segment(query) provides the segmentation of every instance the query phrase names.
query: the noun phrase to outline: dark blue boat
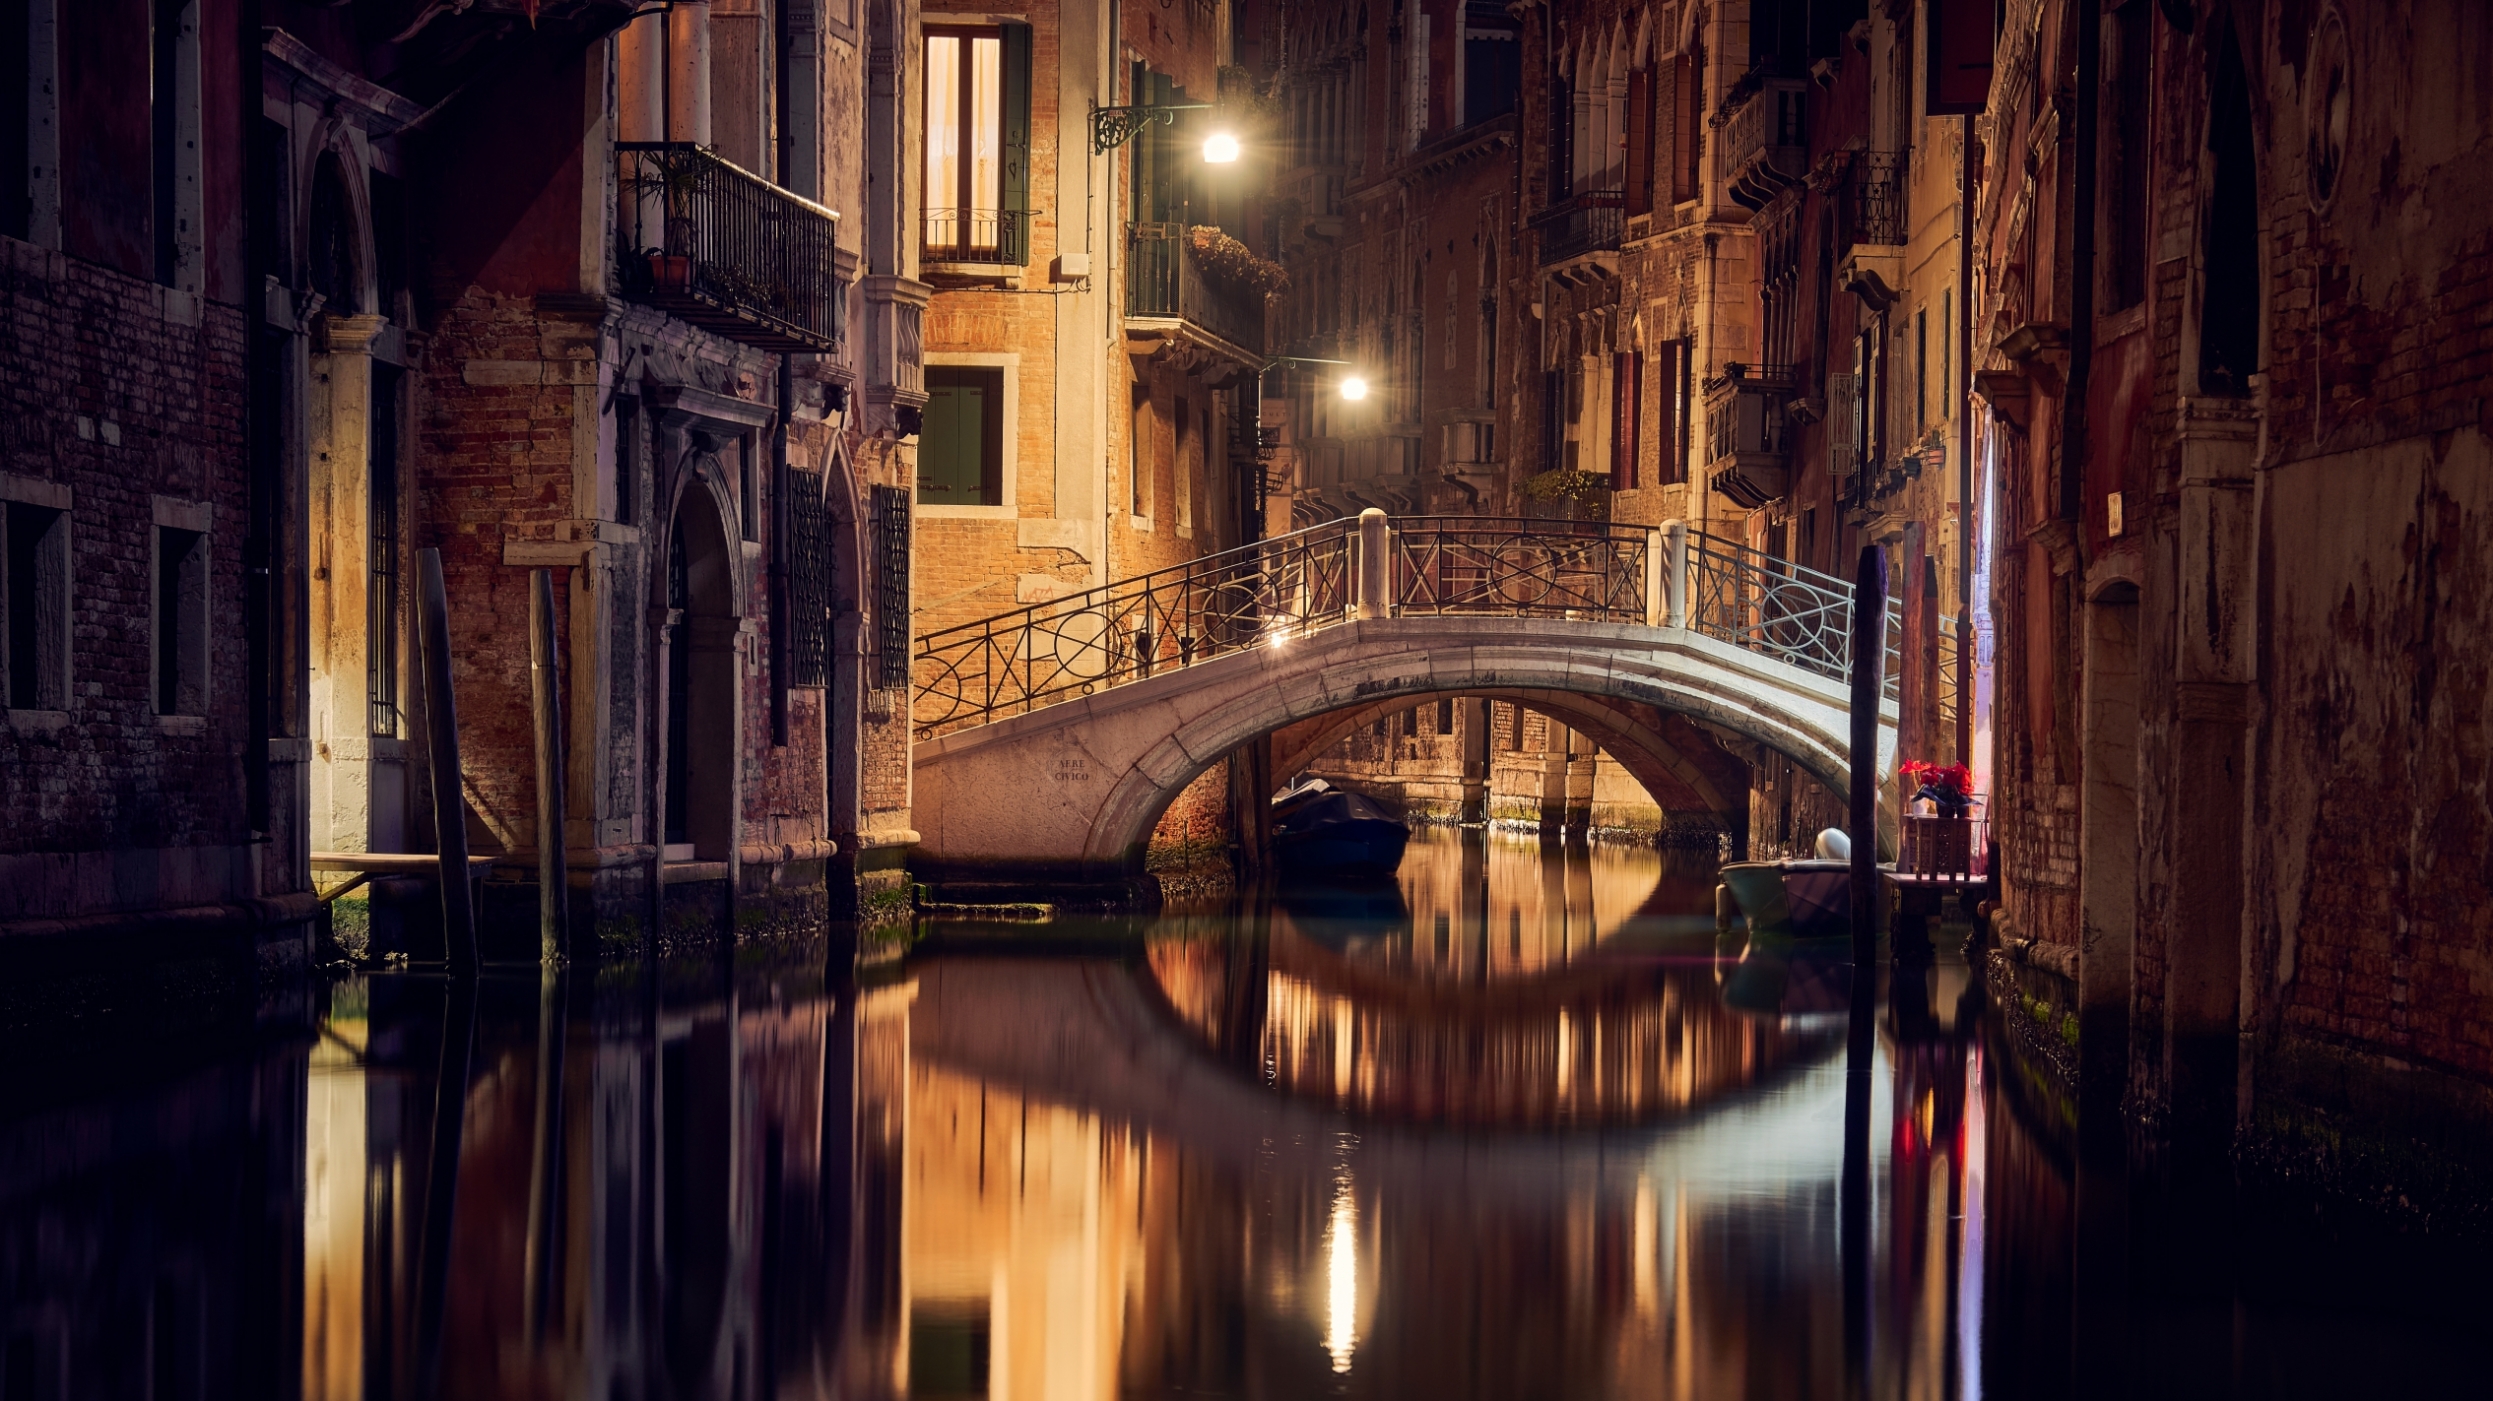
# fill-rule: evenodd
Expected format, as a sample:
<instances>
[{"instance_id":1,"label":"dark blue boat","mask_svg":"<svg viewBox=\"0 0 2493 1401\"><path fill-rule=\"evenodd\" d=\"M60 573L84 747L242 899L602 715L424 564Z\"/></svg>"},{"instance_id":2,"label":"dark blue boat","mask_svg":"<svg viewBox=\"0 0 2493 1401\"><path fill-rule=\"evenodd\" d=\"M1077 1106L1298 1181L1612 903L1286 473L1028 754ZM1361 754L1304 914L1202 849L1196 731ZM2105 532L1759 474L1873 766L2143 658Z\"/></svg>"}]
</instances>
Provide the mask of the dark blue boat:
<instances>
[{"instance_id":1,"label":"dark blue boat","mask_svg":"<svg viewBox=\"0 0 2493 1401\"><path fill-rule=\"evenodd\" d=\"M1341 879L1375 878L1392 874L1398 867L1410 834L1406 825L1374 800L1316 781L1284 790L1273 802L1274 833L1273 844L1277 864L1290 872Z\"/></svg>"}]
</instances>

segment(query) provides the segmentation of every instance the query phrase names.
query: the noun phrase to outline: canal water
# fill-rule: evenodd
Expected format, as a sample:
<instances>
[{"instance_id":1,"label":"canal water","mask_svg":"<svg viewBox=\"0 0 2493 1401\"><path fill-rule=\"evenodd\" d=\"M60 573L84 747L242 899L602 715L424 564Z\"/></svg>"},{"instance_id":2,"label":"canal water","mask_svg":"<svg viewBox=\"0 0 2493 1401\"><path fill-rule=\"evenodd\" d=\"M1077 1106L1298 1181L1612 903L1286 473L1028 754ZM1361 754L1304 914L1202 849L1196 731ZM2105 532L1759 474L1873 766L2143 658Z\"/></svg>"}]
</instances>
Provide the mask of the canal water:
<instances>
[{"instance_id":1,"label":"canal water","mask_svg":"<svg viewBox=\"0 0 2493 1401\"><path fill-rule=\"evenodd\" d=\"M1144 920L931 925L911 956L827 979L819 948L545 978L532 969L489 974L471 996L421 973L367 974L319 983L302 1009L262 1008L263 1038L191 1058L21 1079L0 1134L0 1401L96 1397L1077 1398L1175 1397L1680 1398L2476 1395L2482 1279L2421 1288L2396 1262L2233 1199L2220 1172L2156 1165L2078 1134L2068 1096L2008 1053L1999 1016L1943 931L1937 965L1883 977L1864 1056L1848 1055L1852 974L1841 950L1755 947L1714 927L1712 862L1681 854L1425 829L1390 888L1282 891Z\"/></svg>"}]
</instances>

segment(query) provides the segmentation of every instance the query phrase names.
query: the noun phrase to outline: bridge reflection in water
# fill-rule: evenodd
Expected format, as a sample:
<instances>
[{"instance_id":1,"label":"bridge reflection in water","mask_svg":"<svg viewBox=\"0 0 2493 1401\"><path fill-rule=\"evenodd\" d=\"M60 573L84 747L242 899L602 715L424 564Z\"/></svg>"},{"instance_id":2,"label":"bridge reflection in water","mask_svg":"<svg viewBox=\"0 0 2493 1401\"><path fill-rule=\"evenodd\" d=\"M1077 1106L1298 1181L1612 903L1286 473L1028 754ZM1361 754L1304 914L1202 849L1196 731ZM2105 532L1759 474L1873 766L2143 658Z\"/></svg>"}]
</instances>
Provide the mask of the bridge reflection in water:
<instances>
[{"instance_id":1,"label":"bridge reflection in water","mask_svg":"<svg viewBox=\"0 0 2493 1401\"><path fill-rule=\"evenodd\" d=\"M919 956L865 985L822 977L821 951L558 976L490 976L467 998L422 975L365 976L322 987L300 1034L159 1070L14 1061L0 1086L0 1395L354 1398L497 1397L694 1398L1670 1397L2466 1394L2464 1338L2370 1276L2359 1286L2275 1219L2234 1231L2231 1205L2100 1166L2043 1083L2011 1072L1961 964L1894 978L1882 990L1864 1133L1847 1142L1841 975L1789 953L1715 943L1705 874L1649 854L1428 836L1374 907L1306 891L1244 910L1117 927L1142 939L1118 956ZM2129 1251L2127 1274L2078 1270Z\"/></svg>"}]
</instances>

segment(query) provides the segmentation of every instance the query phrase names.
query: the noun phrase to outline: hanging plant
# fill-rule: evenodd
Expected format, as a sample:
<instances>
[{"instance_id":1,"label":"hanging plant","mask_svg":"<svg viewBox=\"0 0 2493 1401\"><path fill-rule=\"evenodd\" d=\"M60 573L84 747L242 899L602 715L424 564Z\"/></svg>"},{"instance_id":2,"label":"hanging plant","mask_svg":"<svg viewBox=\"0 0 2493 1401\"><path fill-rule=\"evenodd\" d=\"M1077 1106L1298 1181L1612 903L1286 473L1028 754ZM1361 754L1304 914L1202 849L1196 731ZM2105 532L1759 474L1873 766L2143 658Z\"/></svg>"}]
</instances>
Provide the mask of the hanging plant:
<instances>
[{"instance_id":1,"label":"hanging plant","mask_svg":"<svg viewBox=\"0 0 2493 1401\"><path fill-rule=\"evenodd\" d=\"M1244 244L1215 226L1192 226L1188 236L1194 257L1206 276L1231 288L1270 296L1288 290L1288 273L1282 266L1259 256Z\"/></svg>"},{"instance_id":2,"label":"hanging plant","mask_svg":"<svg viewBox=\"0 0 2493 1401\"><path fill-rule=\"evenodd\" d=\"M1518 488L1525 499L1542 502L1564 500L1574 502L1592 502L1606 499L1611 489L1610 478L1605 474L1573 469L1557 469L1526 478Z\"/></svg>"}]
</instances>

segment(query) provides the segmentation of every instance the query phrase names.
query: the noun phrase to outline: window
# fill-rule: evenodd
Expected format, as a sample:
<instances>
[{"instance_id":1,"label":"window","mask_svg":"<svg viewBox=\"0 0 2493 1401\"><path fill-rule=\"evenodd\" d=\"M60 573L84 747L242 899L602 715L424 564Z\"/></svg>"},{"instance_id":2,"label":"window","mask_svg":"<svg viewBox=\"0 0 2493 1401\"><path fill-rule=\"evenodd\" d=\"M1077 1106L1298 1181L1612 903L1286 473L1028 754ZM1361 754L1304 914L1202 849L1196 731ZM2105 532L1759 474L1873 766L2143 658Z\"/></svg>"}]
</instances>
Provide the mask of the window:
<instances>
[{"instance_id":1,"label":"window","mask_svg":"<svg viewBox=\"0 0 2493 1401\"><path fill-rule=\"evenodd\" d=\"M1954 337L1953 289L1949 288L1942 291L1940 350L1939 399L1937 410L1939 418L1944 421L1953 419L1953 406L1958 396L1951 377L1951 349Z\"/></svg>"},{"instance_id":2,"label":"window","mask_svg":"<svg viewBox=\"0 0 2493 1401\"><path fill-rule=\"evenodd\" d=\"M1497 0L1466 0L1463 22L1463 125L1491 120L1515 110L1520 82L1521 45L1514 23Z\"/></svg>"},{"instance_id":3,"label":"window","mask_svg":"<svg viewBox=\"0 0 2493 1401\"><path fill-rule=\"evenodd\" d=\"M2201 393L2212 395L2247 396L2250 375L2258 371L2262 307L2255 148L2247 78L2235 50L2236 40L2230 32L2212 36L2216 56L2211 65L2206 143L2213 168L2205 209L2199 355Z\"/></svg>"},{"instance_id":4,"label":"window","mask_svg":"<svg viewBox=\"0 0 2493 1401\"><path fill-rule=\"evenodd\" d=\"M1626 150L1626 213L1631 216L1649 214L1652 208L1652 191L1654 100L1651 68L1639 67L1628 73Z\"/></svg>"},{"instance_id":5,"label":"window","mask_svg":"<svg viewBox=\"0 0 2493 1401\"><path fill-rule=\"evenodd\" d=\"M1148 518L1150 514L1149 483L1150 452L1154 423L1147 389L1136 385L1132 392L1129 440L1129 512L1135 518Z\"/></svg>"},{"instance_id":6,"label":"window","mask_svg":"<svg viewBox=\"0 0 2493 1401\"><path fill-rule=\"evenodd\" d=\"M399 732L398 682L399 658L398 538L399 534L399 399L403 370L376 362L372 368L371 427L369 443L369 561L367 651L370 731L374 736L395 737Z\"/></svg>"},{"instance_id":7,"label":"window","mask_svg":"<svg viewBox=\"0 0 2493 1401\"><path fill-rule=\"evenodd\" d=\"M628 524L636 519L642 461L641 416L637 398L619 398L616 402L613 520Z\"/></svg>"},{"instance_id":8,"label":"window","mask_svg":"<svg viewBox=\"0 0 2493 1401\"><path fill-rule=\"evenodd\" d=\"M5 516L5 558L0 560L0 580L5 580L5 643L7 704L16 709L67 710L69 542L69 516L67 510L15 501L0 504Z\"/></svg>"},{"instance_id":9,"label":"window","mask_svg":"<svg viewBox=\"0 0 2493 1401\"><path fill-rule=\"evenodd\" d=\"M204 532L159 525L156 529L156 583L154 605L154 670L155 710L162 715L200 715L205 713L207 648L206 643L207 547Z\"/></svg>"},{"instance_id":10,"label":"window","mask_svg":"<svg viewBox=\"0 0 2493 1401\"><path fill-rule=\"evenodd\" d=\"M1677 203L1699 199L1699 173L1702 149L1701 129L1703 58L1701 54L1681 54L1672 59L1672 119L1671 166L1672 198Z\"/></svg>"},{"instance_id":11,"label":"window","mask_svg":"<svg viewBox=\"0 0 2493 1401\"><path fill-rule=\"evenodd\" d=\"M872 525L875 553L874 635L876 640L875 684L880 688L891 689L907 686L910 676L910 643L913 629L910 608L910 507L907 493L898 487L876 486L871 488Z\"/></svg>"},{"instance_id":12,"label":"window","mask_svg":"<svg viewBox=\"0 0 2493 1401\"><path fill-rule=\"evenodd\" d=\"M2143 302L2147 289L2151 154L2149 147L2150 75L2153 33L2147 0L2133 0L2105 17L2106 33L2102 51L2112 70L2107 76L2102 189L2106 193L2103 284L2105 308L2116 312Z\"/></svg>"},{"instance_id":13,"label":"window","mask_svg":"<svg viewBox=\"0 0 2493 1401\"><path fill-rule=\"evenodd\" d=\"M744 540L750 541L759 539L759 519L757 465L757 446L754 434L749 432L739 436L737 443L740 532ZM921 455L923 461L923 443Z\"/></svg>"},{"instance_id":14,"label":"window","mask_svg":"<svg viewBox=\"0 0 2493 1401\"><path fill-rule=\"evenodd\" d=\"M1437 704L1436 727L1435 733L1442 736L1453 734L1455 726L1455 702L1450 696L1439 700Z\"/></svg>"},{"instance_id":15,"label":"window","mask_svg":"<svg viewBox=\"0 0 2493 1401\"><path fill-rule=\"evenodd\" d=\"M918 503L933 506L1002 506L1002 429L1003 369L930 365L924 373L928 396L919 451Z\"/></svg>"},{"instance_id":16,"label":"window","mask_svg":"<svg viewBox=\"0 0 2493 1401\"><path fill-rule=\"evenodd\" d=\"M1621 353L1614 357L1613 391L1615 422L1612 447L1611 482L1613 490L1633 490L1639 485L1638 467L1642 364L1643 356L1639 353Z\"/></svg>"},{"instance_id":17,"label":"window","mask_svg":"<svg viewBox=\"0 0 2493 1401\"><path fill-rule=\"evenodd\" d=\"M1660 467L1657 477L1658 485L1677 484L1684 480L1684 463L1681 459L1682 441L1679 429L1682 410L1678 394L1679 364L1682 342L1670 339L1655 346L1656 438Z\"/></svg>"},{"instance_id":18,"label":"window","mask_svg":"<svg viewBox=\"0 0 2493 1401\"><path fill-rule=\"evenodd\" d=\"M926 36L925 209L924 253L929 260L995 262L1019 266L1028 260L1031 27L1017 24L991 29L930 29Z\"/></svg>"},{"instance_id":19,"label":"window","mask_svg":"<svg viewBox=\"0 0 2493 1401\"><path fill-rule=\"evenodd\" d=\"M1172 457L1176 528L1181 535L1190 534L1194 523L1193 508L1193 455L1199 444L1192 433L1193 419L1188 399L1181 397L1176 400L1173 424L1175 439Z\"/></svg>"},{"instance_id":20,"label":"window","mask_svg":"<svg viewBox=\"0 0 2493 1401\"><path fill-rule=\"evenodd\" d=\"M34 94L31 20L25 0L0 0L0 235L21 239L30 237L33 209L30 162L31 108Z\"/></svg>"},{"instance_id":21,"label":"window","mask_svg":"<svg viewBox=\"0 0 2493 1401\"><path fill-rule=\"evenodd\" d=\"M1917 310L1914 319L1915 352L1914 367L1914 424L1917 430L1929 420L1926 383L1929 341L1926 310Z\"/></svg>"}]
</instances>

